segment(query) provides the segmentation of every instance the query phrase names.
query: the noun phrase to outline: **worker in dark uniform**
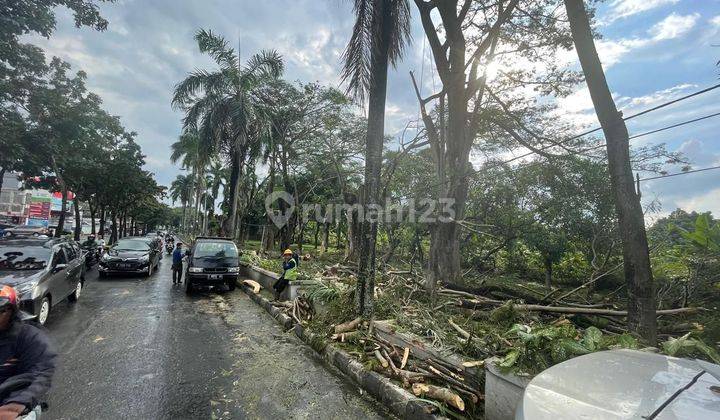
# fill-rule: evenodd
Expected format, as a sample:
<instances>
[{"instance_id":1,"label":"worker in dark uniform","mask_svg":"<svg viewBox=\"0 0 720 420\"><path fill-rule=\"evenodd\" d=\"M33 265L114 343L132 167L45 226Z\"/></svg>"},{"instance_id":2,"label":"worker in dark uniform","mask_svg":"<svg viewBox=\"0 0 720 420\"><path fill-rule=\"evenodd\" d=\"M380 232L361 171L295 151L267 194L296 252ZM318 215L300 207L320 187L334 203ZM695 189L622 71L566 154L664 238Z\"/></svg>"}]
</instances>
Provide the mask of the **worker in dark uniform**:
<instances>
[{"instance_id":1,"label":"worker in dark uniform","mask_svg":"<svg viewBox=\"0 0 720 420\"><path fill-rule=\"evenodd\" d=\"M20 311L18 307L18 298L15 290L10 286L4 286L0 291L0 386L10 381L24 380L28 384L4 395L0 401L0 420L10 420L29 413L34 410L40 411L40 405L51 385L51 381L55 368L56 353L53 349L45 332L39 328L23 321L28 315Z\"/></svg>"},{"instance_id":2,"label":"worker in dark uniform","mask_svg":"<svg viewBox=\"0 0 720 420\"><path fill-rule=\"evenodd\" d=\"M182 271L183 265L182 261L184 254L182 248L182 242L178 241L176 245L175 249L172 254L172 270L173 284L182 284Z\"/></svg>"}]
</instances>

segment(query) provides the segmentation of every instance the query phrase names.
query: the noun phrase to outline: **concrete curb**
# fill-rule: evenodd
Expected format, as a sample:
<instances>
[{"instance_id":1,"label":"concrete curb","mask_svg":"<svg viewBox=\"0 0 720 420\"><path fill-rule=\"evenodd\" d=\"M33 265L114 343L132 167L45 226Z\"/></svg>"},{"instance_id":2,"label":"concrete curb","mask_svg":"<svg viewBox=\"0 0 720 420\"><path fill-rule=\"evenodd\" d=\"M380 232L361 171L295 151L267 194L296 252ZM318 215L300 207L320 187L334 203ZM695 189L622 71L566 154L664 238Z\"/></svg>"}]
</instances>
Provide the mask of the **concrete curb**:
<instances>
[{"instance_id":1,"label":"concrete curb","mask_svg":"<svg viewBox=\"0 0 720 420\"><path fill-rule=\"evenodd\" d=\"M306 330L302 325L294 323L293 319L282 312L282 310L272 305L270 301L259 295L252 292L250 288L238 282L239 287L254 301L262 307L283 326L286 331L292 329L295 335L319 354L325 362L337 368L345 376L367 392L390 410L394 414L403 419L419 419L426 420L443 418L428 412L429 405L421 401L411 393L391 382L389 378L367 369L349 354L330 343L325 338Z\"/></svg>"}]
</instances>

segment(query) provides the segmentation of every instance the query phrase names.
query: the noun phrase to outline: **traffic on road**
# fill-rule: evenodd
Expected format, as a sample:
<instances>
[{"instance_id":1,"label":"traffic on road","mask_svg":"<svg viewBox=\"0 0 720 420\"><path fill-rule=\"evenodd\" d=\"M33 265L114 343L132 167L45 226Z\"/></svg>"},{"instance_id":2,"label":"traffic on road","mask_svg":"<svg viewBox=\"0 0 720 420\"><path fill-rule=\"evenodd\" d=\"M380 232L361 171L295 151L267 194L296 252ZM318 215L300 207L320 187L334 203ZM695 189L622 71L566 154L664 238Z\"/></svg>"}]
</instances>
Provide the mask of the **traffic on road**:
<instances>
[{"instance_id":1,"label":"traffic on road","mask_svg":"<svg viewBox=\"0 0 720 420\"><path fill-rule=\"evenodd\" d=\"M151 235L122 238L110 247L100 247L102 254L98 258L95 238L88 238L81 244L71 240L43 237L9 237L0 239L0 285L10 286L17 294L17 313L25 317L16 324L29 325L33 333L47 338L51 350L44 354L42 363L51 363L52 386L29 379L18 386L31 390L30 400L33 410L22 409L17 414L53 419L84 418L124 418L131 412L138 418L291 418L310 413L315 417L383 418L383 411L324 367L318 359L294 337L285 335L278 325L242 293L233 293L239 270L238 250L233 242L222 238L202 237L189 246L176 237ZM173 253L161 261L163 248L170 243L180 253L180 266L173 264ZM183 276L174 284L172 271L178 271ZM0 301L13 305L0 293ZM281 389L285 395L279 399L275 393Z\"/></svg>"}]
</instances>

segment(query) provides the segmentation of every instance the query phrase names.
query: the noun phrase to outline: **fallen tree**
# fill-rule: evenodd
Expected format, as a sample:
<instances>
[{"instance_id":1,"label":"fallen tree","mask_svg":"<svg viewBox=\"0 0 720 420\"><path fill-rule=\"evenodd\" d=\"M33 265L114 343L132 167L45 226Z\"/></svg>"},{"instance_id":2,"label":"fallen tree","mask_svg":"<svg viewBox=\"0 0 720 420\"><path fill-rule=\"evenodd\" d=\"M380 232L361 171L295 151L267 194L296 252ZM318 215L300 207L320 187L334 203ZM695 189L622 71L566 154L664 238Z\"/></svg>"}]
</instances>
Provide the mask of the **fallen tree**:
<instances>
[{"instance_id":1,"label":"fallen tree","mask_svg":"<svg viewBox=\"0 0 720 420\"><path fill-rule=\"evenodd\" d=\"M558 307L528 304L514 304L513 308L520 311L532 311L571 314L584 314L604 316L613 316L624 317L628 315L628 311L597 308L573 307ZM489 306L499 306L497 302L506 303L494 300L475 300L459 299L456 305L468 309L477 309ZM657 310L655 315L666 315L691 314L707 310L708 309L697 307L686 307L673 309Z\"/></svg>"}]
</instances>

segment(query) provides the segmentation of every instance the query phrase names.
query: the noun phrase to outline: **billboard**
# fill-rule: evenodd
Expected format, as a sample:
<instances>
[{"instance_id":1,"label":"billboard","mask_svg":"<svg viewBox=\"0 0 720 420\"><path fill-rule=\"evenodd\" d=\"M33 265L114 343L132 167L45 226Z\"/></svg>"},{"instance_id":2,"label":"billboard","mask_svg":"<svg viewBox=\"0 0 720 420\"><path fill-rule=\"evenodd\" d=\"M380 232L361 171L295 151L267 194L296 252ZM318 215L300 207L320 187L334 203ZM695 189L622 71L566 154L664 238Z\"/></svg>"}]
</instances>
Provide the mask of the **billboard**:
<instances>
[{"instance_id":1,"label":"billboard","mask_svg":"<svg viewBox=\"0 0 720 420\"><path fill-rule=\"evenodd\" d=\"M34 196L30 198L30 202L28 208L28 218L26 224L29 226L42 226L46 227L49 225L49 221L52 201L50 197Z\"/></svg>"},{"instance_id":2,"label":"billboard","mask_svg":"<svg viewBox=\"0 0 720 420\"><path fill-rule=\"evenodd\" d=\"M62 192L54 192L51 196L51 205L50 210L54 212L60 212L62 208ZM73 204L72 200L74 199L74 194L71 192L67 192L67 203L66 212L70 212L72 209L72 204Z\"/></svg>"}]
</instances>

